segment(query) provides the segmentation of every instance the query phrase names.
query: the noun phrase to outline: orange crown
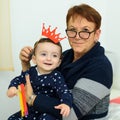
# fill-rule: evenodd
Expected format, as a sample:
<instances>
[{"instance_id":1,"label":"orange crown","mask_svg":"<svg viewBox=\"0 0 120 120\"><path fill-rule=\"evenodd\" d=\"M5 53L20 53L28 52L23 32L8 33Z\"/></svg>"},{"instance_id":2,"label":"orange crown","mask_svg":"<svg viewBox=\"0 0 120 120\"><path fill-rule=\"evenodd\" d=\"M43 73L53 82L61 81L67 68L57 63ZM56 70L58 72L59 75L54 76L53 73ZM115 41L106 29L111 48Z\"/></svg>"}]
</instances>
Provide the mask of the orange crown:
<instances>
[{"instance_id":1,"label":"orange crown","mask_svg":"<svg viewBox=\"0 0 120 120\"><path fill-rule=\"evenodd\" d=\"M51 26L49 26L46 30L45 25L43 22L42 33L42 35L47 37L53 41L55 43L57 43L62 40L66 38L67 37L60 38L59 35L60 37L60 33L56 34L55 34L57 27L55 29L51 30L50 29Z\"/></svg>"}]
</instances>

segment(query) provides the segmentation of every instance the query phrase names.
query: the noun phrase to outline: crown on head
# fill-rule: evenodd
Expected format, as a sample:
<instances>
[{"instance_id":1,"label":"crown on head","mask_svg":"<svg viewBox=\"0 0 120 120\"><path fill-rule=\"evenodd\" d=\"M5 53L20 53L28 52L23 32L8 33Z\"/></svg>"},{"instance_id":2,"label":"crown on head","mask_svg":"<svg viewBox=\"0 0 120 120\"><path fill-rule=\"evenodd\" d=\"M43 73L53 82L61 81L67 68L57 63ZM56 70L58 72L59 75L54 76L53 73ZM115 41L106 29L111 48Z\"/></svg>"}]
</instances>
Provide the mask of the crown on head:
<instances>
[{"instance_id":1,"label":"crown on head","mask_svg":"<svg viewBox=\"0 0 120 120\"><path fill-rule=\"evenodd\" d=\"M50 39L55 43L57 43L62 40L66 38L67 37L61 37L63 38L59 37L61 33L56 34L55 32L56 32L57 27L52 30L50 30L50 26L51 28L50 24L49 26L46 30L45 25L43 22L42 33L42 35L48 37Z\"/></svg>"}]
</instances>

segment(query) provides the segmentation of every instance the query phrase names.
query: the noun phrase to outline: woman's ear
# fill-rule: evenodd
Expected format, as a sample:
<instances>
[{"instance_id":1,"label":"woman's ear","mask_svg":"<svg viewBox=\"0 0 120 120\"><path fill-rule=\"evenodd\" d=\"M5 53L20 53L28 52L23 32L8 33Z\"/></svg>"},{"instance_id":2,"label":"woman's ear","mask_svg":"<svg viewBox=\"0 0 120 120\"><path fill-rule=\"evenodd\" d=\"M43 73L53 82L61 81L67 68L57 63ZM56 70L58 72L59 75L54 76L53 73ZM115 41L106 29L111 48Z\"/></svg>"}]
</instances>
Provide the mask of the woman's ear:
<instances>
[{"instance_id":1,"label":"woman's ear","mask_svg":"<svg viewBox=\"0 0 120 120\"><path fill-rule=\"evenodd\" d=\"M98 30L96 30L95 37L95 41L96 43L99 39L101 32L101 30L99 28Z\"/></svg>"}]
</instances>

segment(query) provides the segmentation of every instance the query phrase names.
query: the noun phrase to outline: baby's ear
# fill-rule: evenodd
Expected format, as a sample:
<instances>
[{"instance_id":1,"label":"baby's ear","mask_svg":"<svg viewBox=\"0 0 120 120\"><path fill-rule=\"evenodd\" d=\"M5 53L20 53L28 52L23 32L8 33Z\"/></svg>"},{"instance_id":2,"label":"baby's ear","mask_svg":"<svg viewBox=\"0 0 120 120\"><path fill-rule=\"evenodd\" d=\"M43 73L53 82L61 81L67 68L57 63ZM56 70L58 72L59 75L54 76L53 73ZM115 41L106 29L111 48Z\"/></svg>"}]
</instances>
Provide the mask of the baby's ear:
<instances>
[{"instance_id":1,"label":"baby's ear","mask_svg":"<svg viewBox=\"0 0 120 120\"><path fill-rule=\"evenodd\" d=\"M58 66L56 67L59 67L61 63L62 59L60 59L58 63Z\"/></svg>"},{"instance_id":2,"label":"baby's ear","mask_svg":"<svg viewBox=\"0 0 120 120\"><path fill-rule=\"evenodd\" d=\"M35 65L36 63L36 59L35 55L32 55L32 61Z\"/></svg>"}]
</instances>

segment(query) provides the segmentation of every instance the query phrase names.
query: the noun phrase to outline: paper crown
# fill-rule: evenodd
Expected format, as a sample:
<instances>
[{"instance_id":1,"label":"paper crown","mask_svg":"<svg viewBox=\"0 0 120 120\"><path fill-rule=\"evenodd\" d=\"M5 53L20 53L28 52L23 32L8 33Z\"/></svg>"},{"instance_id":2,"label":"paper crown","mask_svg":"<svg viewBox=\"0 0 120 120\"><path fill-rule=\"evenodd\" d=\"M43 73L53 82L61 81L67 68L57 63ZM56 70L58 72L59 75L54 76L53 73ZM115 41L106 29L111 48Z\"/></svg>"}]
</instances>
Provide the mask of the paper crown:
<instances>
[{"instance_id":1,"label":"paper crown","mask_svg":"<svg viewBox=\"0 0 120 120\"><path fill-rule=\"evenodd\" d=\"M50 39L55 43L57 43L62 40L66 38L67 37L62 37L61 39L60 35L61 33L56 34L55 32L56 32L57 27L52 30L50 30L50 26L51 28L50 24L48 28L45 28L45 23L43 23L42 32L42 36L44 36Z\"/></svg>"}]
</instances>

